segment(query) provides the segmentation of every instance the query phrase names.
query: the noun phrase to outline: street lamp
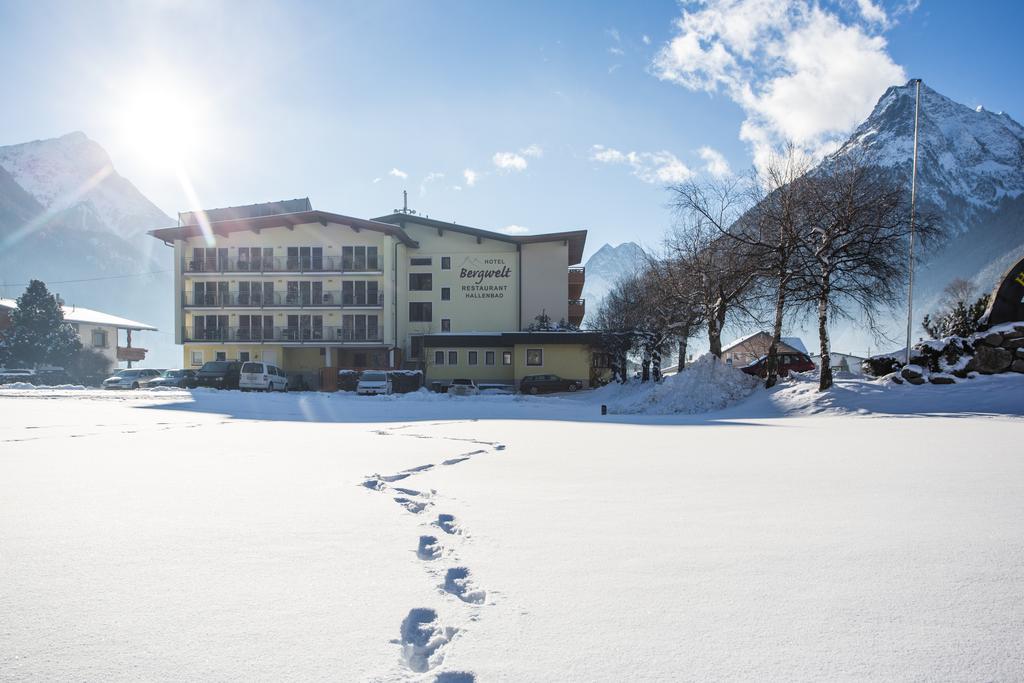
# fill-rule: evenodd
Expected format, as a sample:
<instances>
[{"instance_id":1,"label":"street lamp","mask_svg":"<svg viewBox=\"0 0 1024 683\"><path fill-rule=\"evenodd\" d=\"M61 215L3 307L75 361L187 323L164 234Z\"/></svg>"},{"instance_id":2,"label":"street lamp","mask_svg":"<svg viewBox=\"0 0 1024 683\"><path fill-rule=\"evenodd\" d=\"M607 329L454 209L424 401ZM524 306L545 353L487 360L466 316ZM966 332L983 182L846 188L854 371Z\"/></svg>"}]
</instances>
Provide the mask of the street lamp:
<instances>
[{"instance_id":1,"label":"street lamp","mask_svg":"<svg viewBox=\"0 0 1024 683\"><path fill-rule=\"evenodd\" d=\"M916 83L912 175L911 202L910 233L908 259L909 275L907 328L906 335L906 349L905 364L910 365L910 359L912 334L913 302L914 262L916 187L918 138L919 122L920 95L922 80L913 78L912 82Z\"/></svg>"}]
</instances>

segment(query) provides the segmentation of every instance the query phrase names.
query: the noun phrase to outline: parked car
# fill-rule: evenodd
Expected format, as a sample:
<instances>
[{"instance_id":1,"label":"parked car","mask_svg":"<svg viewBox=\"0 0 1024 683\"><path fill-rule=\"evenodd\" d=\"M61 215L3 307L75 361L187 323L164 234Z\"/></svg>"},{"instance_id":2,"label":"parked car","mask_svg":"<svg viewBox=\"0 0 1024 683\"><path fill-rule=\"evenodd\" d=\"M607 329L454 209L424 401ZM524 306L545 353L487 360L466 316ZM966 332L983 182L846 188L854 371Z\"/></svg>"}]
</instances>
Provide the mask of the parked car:
<instances>
[{"instance_id":1,"label":"parked car","mask_svg":"<svg viewBox=\"0 0 1024 683\"><path fill-rule=\"evenodd\" d=\"M237 361L208 361L203 365L189 384L191 388L198 387L206 387L220 389L238 389L242 363Z\"/></svg>"},{"instance_id":2,"label":"parked car","mask_svg":"<svg viewBox=\"0 0 1024 683\"><path fill-rule=\"evenodd\" d=\"M478 388L472 379L453 379L449 385L447 393L460 396L477 395L480 393Z\"/></svg>"},{"instance_id":3,"label":"parked car","mask_svg":"<svg viewBox=\"0 0 1024 683\"><path fill-rule=\"evenodd\" d=\"M778 357L778 375L784 377L791 372L804 372L813 371L816 367L807 355L802 353L780 353ZM744 373L763 378L767 376L767 356L763 356L741 369Z\"/></svg>"},{"instance_id":4,"label":"parked car","mask_svg":"<svg viewBox=\"0 0 1024 683\"><path fill-rule=\"evenodd\" d=\"M196 371L189 369L171 369L165 371L159 376L140 383L141 388L170 387L184 388L188 386L188 382L195 377Z\"/></svg>"},{"instance_id":5,"label":"parked car","mask_svg":"<svg viewBox=\"0 0 1024 683\"><path fill-rule=\"evenodd\" d=\"M392 382L388 373L383 371L372 370L368 370L361 373L356 388L357 394L362 395L376 395L381 394L386 395L392 393Z\"/></svg>"},{"instance_id":6,"label":"parked car","mask_svg":"<svg viewBox=\"0 0 1024 683\"><path fill-rule=\"evenodd\" d=\"M103 381L102 385L103 389L138 389L144 382L161 376L163 371L159 369L127 369L121 371Z\"/></svg>"},{"instance_id":7,"label":"parked car","mask_svg":"<svg viewBox=\"0 0 1024 683\"><path fill-rule=\"evenodd\" d=\"M19 382L33 382L36 374L34 370L21 368L0 368L0 384Z\"/></svg>"},{"instance_id":8,"label":"parked car","mask_svg":"<svg viewBox=\"0 0 1024 683\"><path fill-rule=\"evenodd\" d=\"M251 361L242 363L238 385L241 390L275 391L288 391L288 380L284 372L276 366L268 363Z\"/></svg>"},{"instance_id":9,"label":"parked car","mask_svg":"<svg viewBox=\"0 0 1024 683\"><path fill-rule=\"evenodd\" d=\"M574 392L583 387L582 380L565 379L553 374L525 376L520 383L520 392L534 394L563 391Z\"/></svg>"}]
</instances>

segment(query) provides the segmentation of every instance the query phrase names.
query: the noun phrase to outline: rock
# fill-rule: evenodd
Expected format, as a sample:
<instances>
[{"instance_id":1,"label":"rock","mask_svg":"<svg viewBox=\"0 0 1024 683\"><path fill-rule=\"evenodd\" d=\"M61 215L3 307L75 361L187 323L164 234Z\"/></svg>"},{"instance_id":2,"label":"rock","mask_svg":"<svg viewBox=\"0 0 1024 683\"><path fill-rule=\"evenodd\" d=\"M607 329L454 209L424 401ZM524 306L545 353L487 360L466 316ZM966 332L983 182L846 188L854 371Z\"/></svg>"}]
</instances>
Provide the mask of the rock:
<instances>
[{"instance_id":1,"label":"rock","mask_svg":"<svg viewBox=\"0 0 1024 683\"><path fill-rule=\"evenodd\" d=\"M974 362L974 369L984 374L994 374L1004 372L1009 368L1013 359L1013 354L1009 351L1005 349L983 345L979 345L975 351Z\"/></svg>"},{"instance_id":2,"label":"rock","mask_svg":"<svg viewBox=\"0 0 1024 683\"><path fill-rule=\"evenodd\" d=\"M892 374L890 378L893 383L897 384L902 385L905 381L896 374Z\"/></svg>"},{"instance_id":3,"label":"rock","mask_svg":"<svg viewBox=\"0 0 1024 683\"><path fill-rule=\"evenodd\" d=\"M923 375L923 369L919 366L911 364L906 366L901 369L900 374L903 378L909 381L916 379L920 379Z\"/></svg>"},{"instance_id":4,"label":"rock","mask_svg":"<svg viewBox=\"0 0 1024 683\"><path fill-rule=\"evenodd\" d=\"M1024 373L1024 359L1018 359L1013 361L1010 368L1013 372Z\"/></svg>"},{"instance_id":5,"label":"rock","mask_svg":"<svg viewBox=\"0 0 1024 683\"><path fill-rule=\"evenodd\" d=\"M1008 337L1003 340L1001 345L1003 348L1010 349L1018 349L1024 347L1024 337Z\"/></svg>"},{"instance_id":6,"label":"rock","mask_svg":"<svg viewBox=\"0 0 1024 683\"><path fill-rule=\"evenodd\" d=\"M1024 348L1020 348L1016 350L1016 356L1019 358L1024 358Z\"/></svg>"},{"instance_id":7,"label":"rock","mask_svg":"<svg viewBox=\"0 0 1024 683\"><path fill-rule=\"evenodd\" d=\"M928 378L930 383L939 385L942 384L954 384L955 380L951 376L944 375L938 374L940 375L932 375Z\"/></svg>"},{"instance_id":8,"label":"rock","mask_svg":"<svg viewBox=\"0 0 1024 683\"><path fill-rule=\"evenodd\" d=\"M980 341L986 345L993 347L997 347L1000 346L1003 340L1003 335L999 333L993 332L985 335Z\"/></svg>"},{"instance_id":9,"label":"rock","mask_svg":"<svg viewBox=\"0 0 1024 683\"><path fill-rule=\"evenodd\" d=\"M968 378L970 374L970 370L967 368L963 368L952 371L952 374L956 377L962 379Z\"/></svg>"},{"instance_id":10,"label":"rock","mask_svg":"<svg viewBox=\"0 0 1024 683\"><path fill-rule=\"evenodd\" d=\"M913 385L922 385L926 382L923 377L917 376L919 377L906 377L906 381Z\"/></svg>"}]
</instances>

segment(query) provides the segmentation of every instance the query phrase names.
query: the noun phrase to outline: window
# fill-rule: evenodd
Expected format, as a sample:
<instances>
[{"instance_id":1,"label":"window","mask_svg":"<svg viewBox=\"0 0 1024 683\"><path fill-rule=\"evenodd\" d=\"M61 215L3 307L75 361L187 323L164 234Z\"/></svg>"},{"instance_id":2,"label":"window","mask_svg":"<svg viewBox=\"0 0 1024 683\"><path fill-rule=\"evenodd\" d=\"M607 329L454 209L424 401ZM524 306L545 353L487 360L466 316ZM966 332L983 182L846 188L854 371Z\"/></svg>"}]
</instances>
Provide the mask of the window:
<instances>
[{"instance_id":1,"label":"window","mask_svg":"<svg viewBox=\"0 0 1024 683\"><path fill-rule=\"evenodd\" d=\"M451 332L451 320L446 318L441 320L441 332Z\"/></svg>"},{"instance_id":2,"label":"window","mask_svg":"<svg viewBox=\"0 0 1024 683\"><path fill-rule=\"evenodd\" d=\"M273 339L273 317L269 315L239 315L238 322L237 338L241 341L253 341Z\"/></svg>"},{"instance_id":3,"label":"window","mask_svg":"<svg viewBox=\"0 0 1024 683\"><path fill-rule=\"evenodd\" d=\"M239 352L239 361L242 362L248 362L250 359L250 353L246 351L241 351L243 352Z\"/></svg>"},{"instance_id":4,"label":"window","mask_svg":"<svg viewBox=\"0 0 1024 683\"><path fill-rule=\"evenodd\" d=\"M226 361L226 352L216 352L215 355L215 360L218 361Z\"/></svg>"},{"instance_id":5,"label":"window","mask_svg":"<svg viewBox=\"0 0 1024 683\"><path fill-rule=\"evenodd\" d=\"M383 304L379 292L379 283L375 281L343 281L342 286L342 304L345 306L377 306Z\"/></svg>"},{"instance_id":6,"label":"window","mask_svg":"<svg viewBox=\"0 0 1024 683\"><path fill-rule=\"evenodd\" d=\"M429 302L409 302L409 322L432 322L432 304Z\"/></svg>"},{"instance_id":7,"label":"window","mask_svg":"<svg viewBox=\"0 0 1024 683\"><path fill-rule=\"evenodd\" d=\"M543 366L543 350L535 348L530 350L529 347L526 351L526 366Z\"/></svg>"},{"instance_id":8,"label":"window","mask_svg":"<svg viewBox=\"0 0 1024 683\"><path fill-rule=\"evenodd\" d=\"M458 365L458 351L448 351L447 355L447 359L448 365Z\"/></svg>"},{"instance_id":9,"label":"window","mask_svg":"<svg viewBox=\"0 0 1024 683\"><path fill-rule=\"evenodd\" d=\"M445 356L444 351L435 351L434 356L434 365L444 365Z\"/></svg>"},{"instance_id":10,"label":"window","mask_svg":"<svg viewBox=\"0 0 1024 683\"><path fill-rule=\"evenodd\" d=\"M468 351L468 364L472 366L478 365L478 351Z\"/></svg>"},{"instance_id":11,"label":"window","mask_svg":"<svg viewBox=\"0 0 1024 683\"><path fill-rule=\"evenodd\" d=\"M451 287L441 287L441 301L451 301Z\"/></svg>"},{"instance_id":12,"label":"window","mask_svg":"<svg viewBox=\"0 0 1024 683\"><path fill-rule=\"evenodd\" d=\"M485 351L485 365L491 366L495 365L495 351Z\"/></svg>"},{"instance_id":13,"label":"window","mask_svg":"<svg viewBox=\"0 0 1024 683\"><path fill-rule=\"evenodd\" d=\"M432 273L409 273L409 287L410 291L432 291Z\"/></svg>"},{"instance_id":14,"label":"window","mask_svg":"<svg viewBox=\"0 0 1024 683\"><path fill-rule=\"evenodd\" d=\"M422 351L423 340L421 336L411 336L410 353L410 358L416 359L421 357Z\"/></svg>"},{"instance_id":15,"label":"window","mask_svg":"<svg viewBox=\"0 0 1024 683\"><path fill-rule=\"evenodd\" d=\"M104 330L96 329L92 331L92 346L95 348L107 348L107 332Z\"/></svg>"},{"instance_id":16,"label":"window","mask_svg":"<svg viewBox=\"0 0 1024 683\"><path fill-rule=\"evenodd\" d=\"M191 351L191 366L201 366L203 363L203 351Z\"/></svg>"},{"instance_id":17,"label":"window","mask_svg":"<svg viewBox=\"0 0 1024 683\"><path fill-rule=\"evenodd\" d=\"M346 341L375 341L379 340L379 319L377 315L343 315L342 320L341 340Z\"/></svg>"},{"instance_id":18,"label":"window","mask_svg":"<svg viewBox=\"0 0 1024 683\"><path fill-rule=\"evenodd\" d=\"M342 269L346 271L353 271L357 272L374 271L380 270L380 265L378 255L378 248L374 246L360 246L350 247L342 247Z\"/></svg>"},{"instance_id":19,"label":"window","mask_svg":"<svg viewBox=\"0 0 1024 683\"><path fill-rule=\"evenodd\" d=\"M441 259L441 270L451 270L451 257L447 256L443 256Z\"/></svg>"},{"instance_id":20,"label":"window","mask_svg":"<svg viewBox=\"0 0 1024 683\"><path fill-rule=\"evenodd\" d=\"M504 351L502 355L502 364L506 366L512 365L512 351Z\"/></svg>"},{"instance_id":21,"label":"window","mask_svg":"<svg viewBox=\"0 0 1024 683\"><path fill-rule=\"evenodd\" d=\"M410 266L432 266L432 257L414 257L410 259Z\"/></svg>"}]
</instances>

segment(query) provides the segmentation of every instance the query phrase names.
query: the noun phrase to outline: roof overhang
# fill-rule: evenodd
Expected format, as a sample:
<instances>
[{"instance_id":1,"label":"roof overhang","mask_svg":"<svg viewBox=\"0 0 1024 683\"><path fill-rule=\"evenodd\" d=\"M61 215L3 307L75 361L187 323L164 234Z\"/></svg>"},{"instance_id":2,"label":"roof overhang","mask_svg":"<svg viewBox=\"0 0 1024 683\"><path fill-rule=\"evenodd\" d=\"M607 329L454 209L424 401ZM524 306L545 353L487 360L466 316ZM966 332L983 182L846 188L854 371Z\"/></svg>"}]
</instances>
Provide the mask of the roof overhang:
<instances>
[{"instance_id":1,"label":"roof overhang","mask_svg":"<svg viewBox=\"0 0 1024 683\"><path fill-rule=\"evenodd\" d=\"M565 241L568 247L568 265L576 265L582 262L587 234L587 230L580 230L538 234L534 235L512 235L423 217L415 215L399 213L394 213L384 216L373 218L374 222L402 225L406 223L414 223L443 230L448 230L465 234L484 239L488 239L517 244L526 244Z\"/></svg>"},{"instance_id":2,"label":"roof overhang","mask_svg":"<svg viewBox=\"0 0 1024 683\"><path fill-rule=\"evenodd\" d=\"M346 226L359 230L364 229L383 233L394 237L408 246L415 248L419 245L408 236L402 228L392 224L315 210L299 212L212 222L209 224L211 232L218 236L226 236L234 232L252 231L257 232L266 229L285 227L290 228L302 224L319 223L325 226L330 223ZM150 235L167 243L202 236L205 232L199 224L162 228L149 231Z\"/></svg>"}]
</instances>

